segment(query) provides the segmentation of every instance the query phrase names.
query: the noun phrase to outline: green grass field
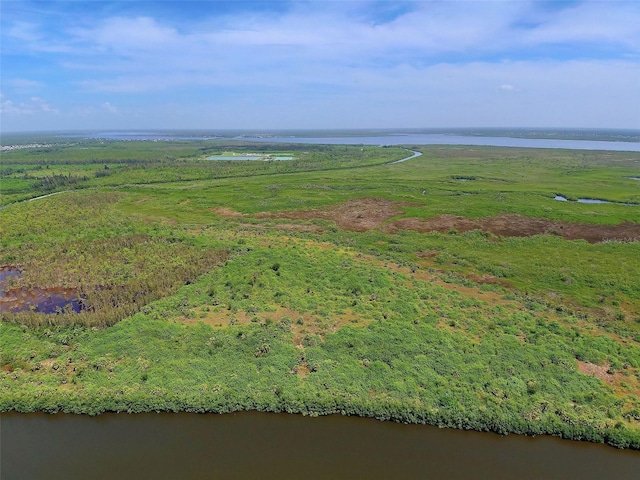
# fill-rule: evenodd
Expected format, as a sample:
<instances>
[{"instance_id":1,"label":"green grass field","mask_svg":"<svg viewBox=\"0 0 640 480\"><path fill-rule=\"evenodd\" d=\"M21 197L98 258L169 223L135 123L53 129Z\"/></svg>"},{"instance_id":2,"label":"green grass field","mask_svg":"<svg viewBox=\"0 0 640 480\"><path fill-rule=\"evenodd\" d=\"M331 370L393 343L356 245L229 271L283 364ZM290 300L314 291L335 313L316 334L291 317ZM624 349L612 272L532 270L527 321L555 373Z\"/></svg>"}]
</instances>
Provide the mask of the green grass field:
<instances>
[{"instance_id":1,"label":"green grass field","mask_svg":"<svg viewBox=\"0 0 640 480\"><path fill-rule=\"evenodd\" d=\"M639 449L640 445L640 195L639 153L440 146L417 147L424 155L402 164L388 164L408 155L406 149L351 146L274 145L231 142L107 142L83 140L75 144L2 152L0 181L0 264L19 267L23 274L6 288L77 288L90 308L80 313L3 312L0 327L0 410L91 413L110 411L283 411L317 415L339 413L506 433L551 434ZM210 161L205 158L219 152L259 152L295 157L290 162ZM603 241L581 239L581 232L595 233L623 225L625 237ZM437 220L454 216L481 228L426 228ZM547 234L511 236L534 222L554 222ZM601 199L630 205L558 202L554 196ZM496 217L507 223L509 235L492 232L489 219ZM566 240L570 228L577 239Z\"/></svg>"}]
</instances>

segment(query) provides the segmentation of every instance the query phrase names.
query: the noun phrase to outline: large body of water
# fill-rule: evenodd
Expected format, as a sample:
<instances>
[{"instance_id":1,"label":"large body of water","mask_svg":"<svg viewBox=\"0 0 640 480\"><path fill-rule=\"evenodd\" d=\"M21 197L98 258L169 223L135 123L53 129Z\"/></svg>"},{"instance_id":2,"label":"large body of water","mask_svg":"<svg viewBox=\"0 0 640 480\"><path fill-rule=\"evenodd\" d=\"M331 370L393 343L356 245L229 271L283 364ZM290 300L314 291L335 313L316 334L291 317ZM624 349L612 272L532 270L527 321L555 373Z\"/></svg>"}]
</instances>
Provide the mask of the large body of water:
<instances>
[{"instance_id":1,"label":"large body of water","mask_svg":"<svg viewBox=\"0 0 640 480\"><path fill-rule=\"evenodd\" d=\"M260 142L321 144L378 145L453 145L534 148L585 150L623 151L640 152L640 143L636 142L595 141L589 140L518 138L512 137L493 137L438 134L408 134L406 135L332 137L280 137L258 138L246 138L245 140Z\"/></svg>"},{"instance_id":2,"label":"large body of water","mask_svg":"<svg viewBox=\"0 0 640 480\"><path fill-rule=\"evenodd\" d=\"M500 436L496 434L384 422L362 418L335 416L311 418L298 415L244 412L236 414L107 414L96 417L58 414L2 414L0 423L2 455L0 476L4 480L31 479L186 479L240 478L281 479L389 479L400 478L493 479L633 479L640 473L640 452L618 449L604 445L562 440L551 437Z\"/></svg>"},{"instance_id":3,"label":"large body of water","mask_svg":"<svg viewBox=\"0 0 640 480\"><path fill-rule=\"evenodd\" d=\"M529 138L513 136L467 135L456 133L426 133L342 134L338 132L332 135L320 136L306 136L302 134L285 135L271 134L249 134L229 135L153 132L100 132L85 134L59 135L66 138L88 138L110 140L136 140L159 141L194 140L232 140L285 143L324 144L379 145L455 145L533 148L549 148L640 152L640 142L570 139Z\"/></svg>"}]
</instances>

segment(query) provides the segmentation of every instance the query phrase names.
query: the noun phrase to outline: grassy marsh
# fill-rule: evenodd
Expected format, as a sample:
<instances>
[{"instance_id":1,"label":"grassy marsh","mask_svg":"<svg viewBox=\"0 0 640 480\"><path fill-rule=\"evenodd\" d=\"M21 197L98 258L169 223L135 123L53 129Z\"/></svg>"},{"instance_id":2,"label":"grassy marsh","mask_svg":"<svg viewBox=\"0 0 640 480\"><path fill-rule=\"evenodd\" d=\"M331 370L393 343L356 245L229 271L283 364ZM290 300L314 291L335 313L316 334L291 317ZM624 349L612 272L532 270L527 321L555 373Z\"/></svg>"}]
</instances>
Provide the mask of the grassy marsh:
<instances>
[{"instance_id":1,"label":"grassy marsh","mask_svg":"<svg viewBox=\"0 0 640 480\"><path fill-rule=\"evenodd\" d=\"M530 236L503 236L480 230L417 231L397 225L414 225L444 215L480 220L502 215L553 221L558 228L576 223L594 230L624 224L637 233L640 207L608 204L592 205L553 201L555 194L640 204L640 185L629 177L639 176L640 154L470 147L416 147L424 156L398 165L387 164L407 155L402 148L225 144L213 142L114 142L82 141L77 144L3 152L0 224L0 264L20 265L23 275L13 287L58 286L84 289L93 308L79 314L3 313L1 324L0 410L90 413L157 410L228 411L243 409L296 412L315 415L337 412L506 433L552 434L640 449L640 242L630 237L594 243L563 238L560 231ZM293 162L207 161L202 158L222 151L255 151L295 153ZM42 194L72 190L32 202L19 202Z\"/></svg>"}]
</instances>

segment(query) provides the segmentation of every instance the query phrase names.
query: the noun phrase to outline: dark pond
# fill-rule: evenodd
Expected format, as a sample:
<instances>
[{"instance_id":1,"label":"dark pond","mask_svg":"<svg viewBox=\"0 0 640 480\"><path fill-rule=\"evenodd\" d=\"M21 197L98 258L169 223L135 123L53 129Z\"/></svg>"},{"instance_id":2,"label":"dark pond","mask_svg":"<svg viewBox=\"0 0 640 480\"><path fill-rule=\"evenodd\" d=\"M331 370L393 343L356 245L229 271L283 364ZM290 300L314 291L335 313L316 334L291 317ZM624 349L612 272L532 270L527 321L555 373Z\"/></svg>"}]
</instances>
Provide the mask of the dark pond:
<instances>
[{"instance_id":1,"label":"dark pond","mask_svg":"<svg viewBox=\"0 0 640 480\"><path fill-rule=\"evenodd\" d=\"M56 287L42 288L14 288L11 282L21 277L22 271L16 267L5 265L0 268L0 313L7 312L15 313L30 310L48 314L69 311L80 312L84 307L81 297L76 289Z\"/></svg>"},{"instance_id":2,"label":"dark pond","mask_svg":"<svg viewBox=\"0 0 640 480\"><path fill-rule=\"evenodd\" d=\"M77 290L68 288L51 287L53 288L18 288L0 292L0 313L5 312L10 312L14 313L32 310L35 312L50 314L68 312L80 312L84 307L82 300L79 296Z\"/></svg>"},{"instance_id":3,"label":"dark pond","mask_svg":"<svg viewBox=\"0 0 640 480\"><path fill-rule=\"evenodd\" d=\"M21 270L16 267L8 265L3 265L5 266L0 266L0 291L4 291L6 285L13 279L18 279L21 275Z\"/></svg>"},{"instance_id":4,"label":"dark pond","mask_svg":"<svg viewBox=\"0 0 640 480\"><path fill-rule=\"evenodd\" d=\"M108 414L97 417L67 415L23 414L3 414L1 418L1 479L112 479L116 478L155 479L271 478L276 479L391 479L395 478L498 479L632 479L640 470L640 452L619 450L604 445L567 441L551 437L500 436L495 434L446 429L417 425L404 425L361 418L336 416L313 418L297 415L244 412L224 415L170 414Z\"/></svg>"}]
</instances>

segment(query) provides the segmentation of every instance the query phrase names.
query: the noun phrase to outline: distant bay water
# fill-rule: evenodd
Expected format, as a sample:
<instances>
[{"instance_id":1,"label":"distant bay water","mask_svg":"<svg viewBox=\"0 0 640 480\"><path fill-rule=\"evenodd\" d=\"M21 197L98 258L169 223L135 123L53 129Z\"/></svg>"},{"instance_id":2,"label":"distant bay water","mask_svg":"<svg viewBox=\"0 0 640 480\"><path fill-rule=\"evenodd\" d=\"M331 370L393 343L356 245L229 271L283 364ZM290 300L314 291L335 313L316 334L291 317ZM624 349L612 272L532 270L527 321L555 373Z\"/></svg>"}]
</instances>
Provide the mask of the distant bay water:
<instances>
[{"instance_id":1,"label":"distant bay water","mask_svg":"<svg viewBox=\"0 0 640 480\"><path fill-rule=\"evenodd\" d=\"M260 142L319 144L380 145L448 145L483 146L558 149L616 151L625 151L640 152L640 142L624 142L566 139L548 139L532 138L473 136L438 134L409 134L405 135L365 136L331 137L291 137L245 138L245 140Z\"/></svg>"},{"instance_id":2,"label":"distant bay water","mask_svg":"<svg viewBox=\"0 0 640 480\"><path fill-rule=\"evenodd\" d=\"M361 145L451 145L562 149L583 150L620 151L640 152L640 142L567 138L535 138L529 133L524 132L521 137L511 131L503 136L497 135L501 131L492 131L480 134L450 133L412 133L368 131L332 131L323 135L323 131L286 133L272 132L268 133L224 132L183 131L179 132L157 131L114 131L110 132L79 133L58 135L65 138L84 138L127 141L199 141L228 140L249 141L261 143L338 144ZM604 131L595 131L591 134L583 134L587 137L610 138L615 136ZM637 132L633 133L629 138L637 138ZM559 130L558 136L563 136Z\"/></svg>"}]
</instances>

